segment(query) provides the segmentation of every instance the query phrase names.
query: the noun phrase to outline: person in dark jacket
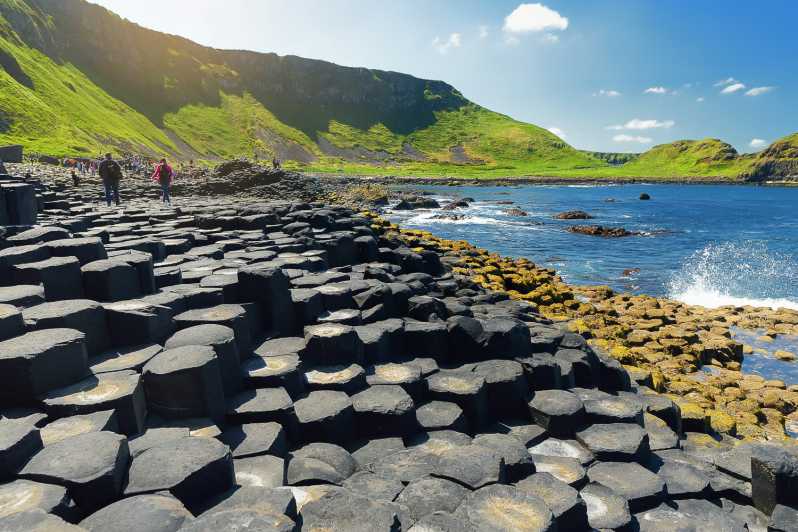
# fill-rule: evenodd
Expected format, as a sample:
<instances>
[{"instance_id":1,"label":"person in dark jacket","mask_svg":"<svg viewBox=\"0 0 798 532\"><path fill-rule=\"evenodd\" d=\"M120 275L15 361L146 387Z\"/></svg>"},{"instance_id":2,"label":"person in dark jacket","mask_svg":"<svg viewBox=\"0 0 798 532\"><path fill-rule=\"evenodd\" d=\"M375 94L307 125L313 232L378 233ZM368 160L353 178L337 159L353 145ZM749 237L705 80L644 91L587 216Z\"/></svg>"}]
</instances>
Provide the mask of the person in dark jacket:
<instances>
[{"instance_id":1,"label":"person in dark jacket","mask_svg":"<svg viewBox=\"0 0 798 532\"><path fill-rule=\"evenodd\" d=\"M162 200L164 204L172 206L171 205L170 189L174 173L172 169L168 164L165 159L161 159L160 163L156 167L151 179L158 182L160 184L162 191Z\"/></svg>"},{"instance_id":2,"label":"person in dark jacket","mask_svg":"<svg viewBox=\"0 0 798 532\"><path fill-rule=\"evenodd\" d=\"M104 160L99 164L98 172L104 185L106 202L109 207L111 206L112 197L116 205L120 206L119 183L122 177L122 170L120 165L113 159L111 154L107 153Z\"/></svg>"},{"instance_id":3,"label":"person in dark jacket","mask_svg":"<svg viewBox=\"0 0 798 532\"><path fill-rule=\"evenodd\" d=\"M71 177L73 182L73 186L77 187L79 184L79 178L77 174L74 169L71 172Z\"/></svg>"}]
</instances>

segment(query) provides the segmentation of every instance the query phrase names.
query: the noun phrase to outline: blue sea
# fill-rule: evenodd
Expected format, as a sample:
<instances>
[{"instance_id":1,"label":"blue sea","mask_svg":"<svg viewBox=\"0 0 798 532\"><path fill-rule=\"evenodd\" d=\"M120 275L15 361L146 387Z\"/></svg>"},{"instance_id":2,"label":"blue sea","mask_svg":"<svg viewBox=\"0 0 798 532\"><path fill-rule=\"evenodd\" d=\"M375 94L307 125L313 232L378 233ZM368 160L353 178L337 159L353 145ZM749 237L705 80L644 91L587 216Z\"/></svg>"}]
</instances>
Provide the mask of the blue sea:
<instances>
[{"instance_id":1,"label":"blue sea","mask_svg":"<svg viewBox=\"0 0 798 532\"><path fill-rule=\"evenodd\" d=\"M409 186L402 189L425 191L443 203L453 198L474 198L470 207L453 211L427 210L389 211L387 218L409 228L425 229L445 238L467 240L476 245L512 257L524 257L559 272L567 283L584 285L608 285L618 291L647 294L710 307L726 305L749 305L798 309L798 188L761 186L642 184L620 185L523 185L512 187L459 187ZM744 369L798 384L798 364L756 359L748 356ZM577 223L625 228L642 235L617 238L605 238L569 233L566 228ZM568 210L584 210L595 217L590 220L557 220L553 215ZM798 351L798 339L784 338L780 347ZM462 215L459 221L435 217L446 212ZM511 207L525 211L529 216L510 216L506 211ZM638 199L643 192L652 198L647 201ZM512 201L511 206L496 203Z\"/></svg>"}]
</instances>

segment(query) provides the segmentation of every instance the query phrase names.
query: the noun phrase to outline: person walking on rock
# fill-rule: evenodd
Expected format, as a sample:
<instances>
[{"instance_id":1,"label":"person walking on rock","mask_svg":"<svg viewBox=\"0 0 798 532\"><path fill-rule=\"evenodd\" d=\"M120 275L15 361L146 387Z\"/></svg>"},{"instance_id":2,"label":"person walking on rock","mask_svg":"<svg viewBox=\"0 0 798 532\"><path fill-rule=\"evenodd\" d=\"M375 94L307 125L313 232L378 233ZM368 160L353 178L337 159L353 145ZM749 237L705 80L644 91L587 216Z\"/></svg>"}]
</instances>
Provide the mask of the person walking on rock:
<instances>
[{"instance_id":1,"label":"person walking on rock","mask_svg":"<svg viewBox=\"0 0 798 532\"><path fill-rule=\"evenodd\" d=\"M79 185L79 178L75 170L72 170L71 173L71 177L73 182L73 186L76 187Z\"/></svg>"},{"instance_id":2,"label":"person walking on rock","mask_svg":"<svg viewBox=\"0 0 798 532\"><path fill-rule=\"evenodd\" d=\"M158 182L160 184L162 191L162 200L164 204L171 205L170 189L172 180L174 173L172 169L168 164L165 159L161 159L160 163L156 167L151 179Z\"/></svg>"},{"instance_id":3,"label":"person walking on rock","mask_svg":"<svg viewBox=\"0 0 798 532\"><path fill-rule=\"evenodd\" d=\"M2 158L0 158L0 174L7 174L7 171L4 165Z\"/></svg>"},{"instance_id":4,"label":"person walking on rock","mask_svg":"<svg viewBox=\"0 0 798 532\"><path fill-rule=\"evenodd\" d=\"M99 164L98 172L103 183L105 191L105 196L107 204L110 208L112 199L116 205L120 206L119 183L122 177L122 170L120 164L113 159L111 154L107 153L104 160Z\"/></svg>"}]
</instances>

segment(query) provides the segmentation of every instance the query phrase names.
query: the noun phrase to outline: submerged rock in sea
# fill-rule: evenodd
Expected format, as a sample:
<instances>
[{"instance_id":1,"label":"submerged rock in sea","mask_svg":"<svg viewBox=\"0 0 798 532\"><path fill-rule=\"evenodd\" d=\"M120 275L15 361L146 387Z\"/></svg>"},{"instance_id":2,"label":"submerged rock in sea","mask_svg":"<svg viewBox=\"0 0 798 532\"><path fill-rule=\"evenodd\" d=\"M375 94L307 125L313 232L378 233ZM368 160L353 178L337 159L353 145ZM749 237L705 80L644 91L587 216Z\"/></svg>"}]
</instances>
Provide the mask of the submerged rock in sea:
<instances>
[{"instance_id":1,"label":"submerged rock in sea","mask_svg":"<svg viewBox=\"0 0 798 532\"><path fill-rule=\"evenodd\" d=\"M439 204L435 199L418 196L403 196L400 200L398 204L393 207L394 210L404 210L427 209L440 208Z\"/></svg>"},{"instance_id":2,"label":"submerged rock in sea","mask_svg":"<svg viewBox=\"0 0 798 532\"><path fill-rule=\"evenodd\" d=\"M635 236L640 234L639 232L629 231L621 227L609 227L598 225L581 225L579 226L570 226L567 230L572 233L603 237L609 237L613 238L620 237Z\"/></svg>"},{"instance_id":3,"label":"submerged rock in sea","mask_svg":"<svg viewBox=\"0 0 798 532\"><path fill-rule=\"evenodd\" d=\"M572 220L575 219L591 219L595 217L584 211L578 210L573 211L567 211L559 213L553 216L556 219Z\"/></svg>"},{"instance_id":4,"label":"submerged rock in sea","mask_svg":"<svg viewBox=\"0 0 798 532\"><path fill-rule=\"evenodd\" d=\"M469 202L464 199L460 199L458 200L454 200L440 208L443 210L453 210L459 208L465 208L469 207Z\"/></svg>"},{"instance_id":5,"label":"submerged rock in sea","mask_svg":"<svg viewBox=\"0 0 798 532\"><path fill-rule=\"evenodd\" d=\"M529 216L527 212L517 208L512 208L505 211L505 214L512 216L524 217Z\"/></svg>"},{"instance_id":6,"label":"submerged rock in sea","mask_svg":"<svg viewBox=\"0 0 798 532\"><path fill-rule=\"evenodd\" d=\"M639 197L640 200L650 200L651 198L649 194L647 193L641 193Z\"/></svg>"}]
</instances>

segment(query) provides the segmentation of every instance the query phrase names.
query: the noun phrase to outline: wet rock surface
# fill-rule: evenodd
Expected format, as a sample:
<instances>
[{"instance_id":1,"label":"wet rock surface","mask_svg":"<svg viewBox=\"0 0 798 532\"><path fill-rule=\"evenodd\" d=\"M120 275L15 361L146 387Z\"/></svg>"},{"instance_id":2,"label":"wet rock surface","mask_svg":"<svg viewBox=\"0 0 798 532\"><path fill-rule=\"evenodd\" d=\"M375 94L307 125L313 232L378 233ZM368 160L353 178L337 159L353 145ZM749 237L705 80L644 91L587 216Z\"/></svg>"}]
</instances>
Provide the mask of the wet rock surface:
<instances>
[{"instance_id":1,"label":"wet rock surface","mask_svg":"<svg viewBox=\"0 0 798 532\"><path fill-rule=\"evenodd\" d=\"M185 188L170 209L154 207L145 188L118 210L96 206L96 192L37 184L34 191L45 200L33 223L16 231L0 253L0 315L0 529L109 530L225 530L240 527L269 530L584 530L588 529L663 530L684 524L697 529L762 527L788 531L797 510L798 459L790 447L775 442L763 448L713 431L705 415L676 405L577 334L541 315L537 306L487 289L450 265L447 255L409 245L372 219L347 208L298 199L287 190L283 200L194 196ZM274 187L286 180L252 167L233 165L219 170L232 182ZM67 292L50 270L80 277L79 291ZM211 181L194 192L212 194L224 191ZM432 204L421 196L410 202L413 209Z\"/></svg>"}]
</instances>

